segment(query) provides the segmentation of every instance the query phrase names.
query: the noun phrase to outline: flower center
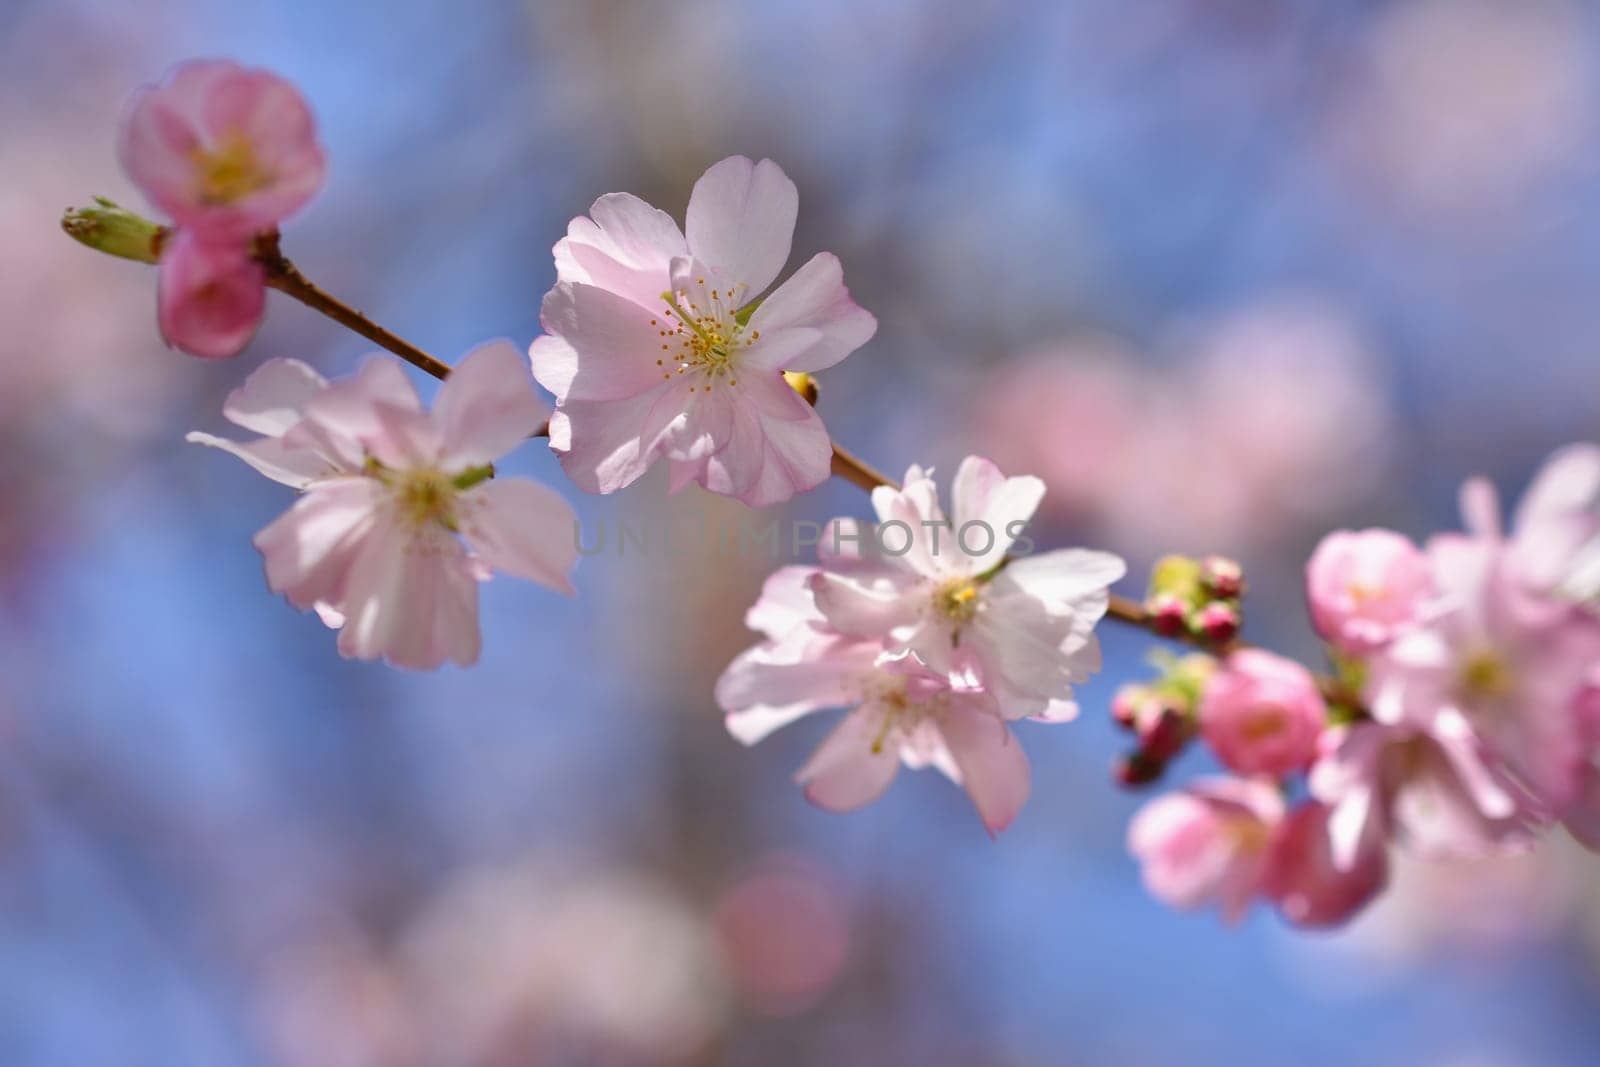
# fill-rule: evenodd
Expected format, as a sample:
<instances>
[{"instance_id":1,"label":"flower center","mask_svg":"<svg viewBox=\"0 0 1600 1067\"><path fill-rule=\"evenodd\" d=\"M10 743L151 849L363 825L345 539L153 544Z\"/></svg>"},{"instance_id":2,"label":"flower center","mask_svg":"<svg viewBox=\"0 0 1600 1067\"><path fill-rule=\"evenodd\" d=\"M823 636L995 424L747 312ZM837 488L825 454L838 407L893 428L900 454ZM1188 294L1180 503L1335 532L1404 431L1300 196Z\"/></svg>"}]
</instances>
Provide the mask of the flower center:
<instances>
[{"instance_id":1,"label":"flower center","mask_svg":"<svg viewBox=\"0 0 1600 1067\"><path fill-rule=\"evenodd\" d=\"M1462 665L1460 677L1461 687L1468 696L1480 699L1500 699L1511 695L1515 680L1512 672L1502 656L1492 650L1485 649L1468 657Z\"/></svg>"},{"instance_id":2,"label":"flower center","mask_svg":"<svg viewBox=\"0 0 1600 1067\"><path fill-rule=\"evenodd\" d=\"M259 163L249 139L234 131L210 147L195 148L191 155L197 171L201 200L210 205L225 205L234 203L270 184L273 176Z\"/></svg>"},{"instance_id":3,"label":"flower center","mask_svg":"<svg viewBox=\"0 0 1600 1067\"><path fill-rule=\"evenodd\" d=\"M1275 736L1283 732L1286 722L1286 716L1283 709L1275 705L1268 705L1253 711L1242 724L1241 731L1244 738L1250 741L1261 741Z\"/></svg>"},{"instance_id":4,"label":"flower center","mask_svg":"<svg viewBox=\"0 0 1600 1067\"><path fill-rule=\"evenodd\" d=\"M661 297L666 306L660 318L651 320L651 325L657 327L663 355L656 360L665 380L686 373L702 379L690 388L690 393L702 389L708 392L720 378L730 386L736 386L737 358L740 350L760 339L760 331L753 331L747 337L738 316L739 298L747 287L741 282L730 289L704 289L705 278L696 281L701 299L695 300L689 289L661 293Z\"/></svg>"},{"instance_id":5,"label":"flower center","mask_svg":"<svg viewBox=\"0 0 1600 1067\"><path fill-rule=\"evenodd\" d=\"M402 473L391 483L397 503L404 518L414 527L420 527L434 520L452 531L456 527L454 506L457 489L454 480L444 473L431 469L420 469Z\"/></svg>"},{"instance_id":6,"label":"flower center","mask_svg":"<svg viewBox=\"0 0 1600 1067\"><path fill-rule=\"evenodd\" d=\"M969 578L961 578L947 581L939 586L934 595L934 609L946 618L958 623L969 621L975 616L980 605L980 587L976 580Z\"/></svg>"}]
</instances>

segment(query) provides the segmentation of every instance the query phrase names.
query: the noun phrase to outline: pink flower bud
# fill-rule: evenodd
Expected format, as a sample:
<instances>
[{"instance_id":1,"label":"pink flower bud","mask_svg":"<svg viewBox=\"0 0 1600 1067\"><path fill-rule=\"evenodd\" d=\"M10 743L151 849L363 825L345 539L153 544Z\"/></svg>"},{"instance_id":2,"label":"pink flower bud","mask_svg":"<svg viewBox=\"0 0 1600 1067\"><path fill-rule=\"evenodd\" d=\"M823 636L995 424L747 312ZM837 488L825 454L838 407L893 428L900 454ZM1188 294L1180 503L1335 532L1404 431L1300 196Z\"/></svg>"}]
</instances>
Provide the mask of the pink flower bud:
<instances>
[{"instance_id":1,"label":"pink flower bud","mask_svg":"<svg viewBox=\"0 0 1600 1067\"><path fill-rule=\"evenodd\" d=\"M1318 739L1325 723L1326 709L1314 679L1303 666L1263 650L1245 649L1230 654L1206 686L1199 709L1200 730L1223 764L1242 774L1284 775L1304 769L1316 755Z\"/></svg>"},{"instance_id":2,"label":"pink flower bud","mask_svg":"<svg viewBox=\"0 0 1600 1067\"><path fill-rule=\"evenodd\" d=\"M1237 608L1230 604L1218 601L1208 604L1193 617L1192 624L1196 632L1215 644L1222 645L1232 641L1238 634L1241 620Z\"/></svg>"},{"instance_id":3,"label":"pink flower bud","mask_svg":"<svg viewBox=\"0 0 1600 1067\"><path fill-rule=\"evenodd\" d=\"M233 243L205 244L191 231L180 231L166 243L159 266L158 313L160 329L168 344L202 358L227 358L238 354L252 338L262 318L265 306L264 270L252 257L248 244Z\"/></svg>"},{"instance_id":4,"label":"pink flower bud","mask_svg":"<svg viewBox=\"0 0 1600 1067\"><path fill-rule=\"evenodd\" d=\"M1118 689L1113 698L1111 705L1112 718L1117 724L1127 729L1134 729L1137 723L1139 706L1147 696L1148 692L1145 686L1127 685Z\"/></svg>"},{"instance_id":5,"label":"pink flower bud","mask_svg":"<svg viewBox=\"0 0 1600 1067\"><path fill-rule=\"evenodd\" d=\"M1184 632L1190 607L1183 599L1171 594L1159 594L1151 599L1145 606L1153 631L1163 637L1176 637Z\"/></svg>"},{"instance_id":6,"label":"pink flower bud","mask_svg":"<svg viewBox=\"0 0 1600 1067\"><path fill-rule=\"evenodd\" d=\"M1236 561L1220 556L1209 556L1202 562L1201 581L1204 588L1210 595L1219 599L1234 599L1240 596L1243 590L1243 580L1242 567Z\"/></svg>"},{"instance_id":7,"label":"pink flower bud","mask_svg":"<svg viewBox=\"0 0 1600 1067\"><path fill-rule=\"evenodd\" d=\"M1363 655L1383 647L1416 618L1419 609L1432 592L1431 569L1426 555L1404 536L1385 529L1370 529L1358 532L1340 531L1325 536L1307 563L1307 595L1314 627L1325 639L1347 654Z\"/></svg>"},{"instance_id":8,"label":"pink flower bud","mask_svg":"<svg viewBox=\"0 0 1600 1067\"><path fill-rule=\"evenodd\" d=\"M1387 880L1387 858L1381 838L1374 834L1366 835L1353 862L1344 870L1334 862L1328 823L1333 808L1315 801L1298 808L1284 821L1273 843L1264 882L1264 892L1273 899L1286 919L1298 926L1321 927L1340 925L1355 915L1381 891Z\"/></svg>"}]
</instances>

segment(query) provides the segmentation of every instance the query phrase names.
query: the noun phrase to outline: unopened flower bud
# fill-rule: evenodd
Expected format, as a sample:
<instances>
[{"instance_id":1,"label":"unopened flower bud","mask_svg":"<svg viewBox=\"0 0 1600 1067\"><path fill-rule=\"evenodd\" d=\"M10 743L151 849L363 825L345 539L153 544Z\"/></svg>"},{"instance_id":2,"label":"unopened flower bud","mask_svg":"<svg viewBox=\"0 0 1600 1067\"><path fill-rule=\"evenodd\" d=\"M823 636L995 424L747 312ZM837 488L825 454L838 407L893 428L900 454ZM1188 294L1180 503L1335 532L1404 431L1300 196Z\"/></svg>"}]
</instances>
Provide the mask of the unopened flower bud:
<instances>
[{"instance_id":1,"label":"unopened flower bud","mask_svg":"<svg viewBox=\"0 0 1600 1067\"><path fill-rule=\"evenodd\" d=\"M1119 688L1112 699L1111 708L1112 717L1117 724L1129 730L1136 728L1140 706L1147 696L1148 691L1144 686L1128 685Z\"/></svg>"},{"instance_id":2,"label":"unopened flower bud","mask_svg":"<svg viewBox=\"0 0 1600 1067\"><path fill-rule=\"evenodd\" d=\"M158 224L124 208L103 197L95 197L94 206L67 209L61 220L62 229L71 237L89 247L105 253L145 263L156 263L159 259L162 246L167 230Z\"/></svg>"},{"instance_id":3,"label":"unopened flower bud","mask_svg":"<svg viewBox=\"0 0 1600 1067\"><path fill-rule=\"evenodd\" d=\"M1158 634L1165 637L1175 637L1183 633L1189 614L1189 605L1182 598L1169 594L1158 594L1146 603L1146 611L1149 617L1151 628Z\"/></svg>"},{"instance_id":4,"label":"unopened flower bud","mask_svg":"<svg viewBox=\"0 0 1600 1067\"><path fill-rule=\"evenodd\" d=\"M1240 596L1243 590L1243 581L1242 568L1236 561L1220 556L1209 556L1201 563L1201 584L1209 595L1218 599L1235 599Z\"/></svg>"},{"instance_id":5,"label":"unopened flower bud","mask_svg":"<svg viewBox=\"0 0 1600 1067\"><path fill-rule=\"evenodd\" d=\"M815 406L818 399L819 391L815 380L810 374L803 372L785 371L783 374L785 381L811 405Z\"/></svg>"},{"instance_id":6,"label":"unopened flower bud","mask_svg":"<svg viewBox=\"0 0 1600 1067\"><path fill-rule=\"evenodd\" d=\"M1179 708L1169 703L1162 706L1141 730L1141 753L1145 758L1164 765L1181 751L1194 734L1194 725L1190 717Z\"/></svg>"},{"instance_id":7,"label":"unopened flower bud","mask_svg":"<svg viewBox=\"0 0 1600 1067\"><path fill-rule=\"evenodd\" d=\"M1113 777L1120 785L1131 788L1149 784L1157 780L1165 770L1164 764L1150 758L1142 752L1135 752L1121 758L1114 764Z\"/></svg>"},{"instance_id":8,"label":"unopened flower bud","mask_svg":"<svg viewBox=\"0 0 1600 1067\"><path fill-rule=\"evenodd\" d=\"M1240 616L1236 607L1226 602L1218 601L1207 605L1196 614L1193 620L1194 631L1209 641L1219 645L1228 643L1237 636L1240 626Z\"/></svg>"}]
</instances>

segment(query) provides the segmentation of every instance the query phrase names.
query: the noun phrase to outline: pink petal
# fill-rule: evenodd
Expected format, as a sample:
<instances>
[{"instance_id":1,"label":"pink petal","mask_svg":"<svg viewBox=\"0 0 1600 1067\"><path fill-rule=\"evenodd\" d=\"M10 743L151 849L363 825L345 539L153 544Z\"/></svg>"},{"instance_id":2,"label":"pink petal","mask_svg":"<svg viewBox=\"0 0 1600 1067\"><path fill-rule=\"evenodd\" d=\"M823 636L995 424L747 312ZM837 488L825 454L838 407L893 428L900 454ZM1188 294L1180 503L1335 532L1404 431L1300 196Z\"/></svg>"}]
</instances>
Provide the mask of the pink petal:
<instances>
[{"instance_id":1,"label":"pink petal","mask_svg":"<svg viewBox=\"0 0 1600 1067\"><path fill-rule=\"evenodd\" d=\"M1460 491L1460 508L1464 525L1468 532L1477 538L1498 539L1502 536L1498 496L1492 483L1482 478L1473 478L1464 483Z\"/></svg>"},{"instance_id":2,"label":"pink petal","mask_svg":"<svg viewBox=\"0 0 1600 1067\"><path fill-rule=\"evenodd\" d=\"M350 568L342 607L346 620L337 645L342 656L365 660L382 658L397 667L432 671L448 660L466 667L477 660L481 643L477 615L477 580L463 548L441 527L415 527L395 517L379 517Z\"/></svg>"},{"instance_id":3,"label":"pink petal","mask_svg":"<svg viewBox=\"0 0 1600 1067\"><path fill-rule=\"evenodd\" d=\"M355 556L374 525L382 487L370 478L354 477L325 481L309 489L290 509L256 535L253 542L263 556L269 588L283 595L300 610L309 610L320 600L336 606L342 602L345 581Z\"/></svg>"},{"instance_id":4,"label":"pink petal","mask_svg":"<svg viewBox=\"0 0 1600 1067\"><path fill-rule=\"evenodd\" d=\"M832 628L843 634L864 637L880 637L915 618L917 610L897 587L885 582L870 583L830 572L818 571L809 581L816 606Z\"/></svg>"},{"instance_id":5,"label":"pink petal","mask_svg":"<svg viewBox=\"0 0 1600 1067\"><path fill-rule=\"evenodd\" d=\"M441 434L443 446L442 460L448 469L455 470L490 463L515 449L535 431L549 412L536 393L524 357L510 341L495 341L477 347L454 367L437 395L431 415Z\"/></svg>"},{"instance_id":6,"label":"pink petal","mask_svg":"<svg viewBox=\"0 0 1600 1067\"><path fill-rule=\"evenodd\" d=\"M248 376L244 383L229 394L223 405L223 415L237 425L263 436L280 437L302 419L306 405L329 384L327 380L310 366L298 360L277 358L264 362Z\"/></svg>"},{"instance_id":7,"label":"pink petal","mask_svg":"<svg viewBox=\"0 0 1600 1067\"><path fill-rule=\"evenodd\" d=\"M496 478L472 488L461 499L460 531L474 550L497 571L530 580L569 594L573 592L569 576L578 559L576 516L570 505L556 491L525 478Z\"/></svg>"},{"instance_id":8,"label":"pink petal","mask_svg":"<svg viewBox=\"0 0 1600 1067\"><path fill-rule=\"evenodd\" d=\"M563 403L570 401L608 401L626 399L662 386L676 366L677 342L661 335L675 328L664 313L648 311L625 297L591 285L561 281L544 296L540 320L545 330L565 344L538 342L530 351L534 376Z\"/></svg>"},{"instance_id":9,"label":"pink petal","mask_svg":"<svg viewBox=\"0 0 1600 1067\"><path fill-rule=\"evenodd\" d=\"M1038 478L1027 476L1004 478L991 462L979 456L969 456L961 464L952 483L952 502L954 506L954 535L960 539L957 544L985 550L973 553L964 548L959 549L969 557L972 573L988 571L1004 558L1015 538L1013 530L1020 532L1034 513L1044 494L1044 485Z\"/></svg>"},{"instance_id":10,"label":"pink petal","mask_svg":"<svg viewBox=\"0 0 1600 1067\"><path fill-rule=\"evenodd\" d=\"M740 155L715 163L695 184L686 213L687 244L692 254L723 273L730 281L747 286L746 300L767 290L789 257L798 204L798 191L776 163L764 159L758 164Z\"/></svg>"},{"instance_id":11,"label":"pink petal","mask_svg":"<svg viewBox=\"0 0 1600 1067\"><path fill-rule=\"evenodd\" d=\"M312 450L287 445L279 438L265 437L248 442L236 442L200 432L191 432L184 437L187 442L213 447L233 455L242 460L263 475L273 480L298 489L305 489L312 481L333 474L326 460Z\"/></svg>"},{"instance_id":12,"label":"pink petal","mask_svg":"<svg viewBox=\"0 0 1600 1067\"><path fill-rule=\"evenodd\" d=\"M550 447L560 455L564 471L580 489L593 493L611 493L629 485L643 474L658 454L658 443L671 422L679 416L687 387L680 383L616 402L567 402L550 419Z\"/></svg>"},{"instance_id":13,"label":"pink petal","mask_svg":"<svg viewBox=\"0 0 1600 1067\"><path fill-rule=\"evenodd\" d=\"M953 698L951 707L938 722L939 730L961 774L962 783L977 809L989 834L995 837L1010 825L1028 798L1031 786L1030 767L1021 745L1002 721L971 706L972 699Z\"/></svg>"},{"instance_id":14,"label":"pink petal","mask_svg":"<svg viewBox=\"0 0 1600 1067\"><path fill-rule=\"evenodd\" d=\"M810 631L781 642L766 642L737 656L716 683L716 702L727 714L728 731L743 744L750 745L801 716L822 708L850 706L860 702L862 681L870 672L878 650L871 642L860 642Z\"/></svg>"},{"instance_id":15,"label":"pink petal","mask_svg":"<svg viewBox=\"0 0 1600 1067\"><path fill-rule=\"evenodd\" d=\"M893 744L880 743L877 736L882 723L883 710L869 704L851 713L828 735L796 777L805 788L806 799L819 807L836 812L853 810L879 798L893 780L900 766L899 756Z\"/></svg>"},{"instance_id":16,"label":"pink petal","mask_svg":"<svg viewBox=\"0 0 1600 1067\"><path fill-rule=\"evenodd\" d=\"M737 497L748 506L758 508L785 501L798 494L807 492L826 481L831 472L832 444L820 416L778 376L756 375L752 380L741 380L742 396L752 402L758 415L763 440L761 472Z\"/></svg>"},{"instance_id":17,"label":"pink petal","mask_svg":"<svg viewBox=\"0 0 1600 1067\"><path fill-rule=\"evenodd\" d=\"M670 216L628 193L614 193L598 198L591 207L589 217L579 217L570 223L563 251L568 262L578 272L561 279L585 282L618 294L655 312L662 308L661 294L667 287L668 265L673 257L687 253L686 241Z\"/></svg>"},{"instance_id":18,"label":"pink petal","mask_svg":"<svg viewBox=\"0 0 1600 1067\"><path fill-rule=\"evenodd\" d=\"M822 617L816 608L809 584L811 576L816 573L816 568L799 565L783 566L770 574L763 584L760 596L745 615L745 625L773 639L780 639L799 626L823 622Z\"/></svg>"},{"instance_id":19,"label":"pink petal","mask_svg":"<svg viewBox=\"0 0 1600 1067\"><path fill-rule=\"evenodd\" d=\"M767 345L779 345L783 335L793 330L807 330L805 347L786 352L781 365L773 364L772 369L812 372L832 367L872 338L877 328L876 318L853 302L843 282L840 261L831 253L819 253L807 262L763 301L749 320L749 332L760 331L761 339L749 349L748 359L768 365L761 354Z\"/></svg>"},{"instance_id":20,"label":"pink petal","mask_svg":"<svg viewBox=\"0 0 1600 1067\"><path fill-rule=\"evenodd\" d=\"M314 445L326 455L337 456L345 466L352 469L360 467L367 451L396 460L404 452L387 439L400 414L422 415L421 403L405 372L391 357L374 355L363 362L354 375L334 382L306 403L304 421L289 431L289 443Z\"/></svg>"},{"instance_id":21,"label":"pink petal","mask_svg":"<svg viewBox=\"0 0 1600 1067\"><path fill-rule=\"evenodd\" d=\"M158 278L159 327L167 343L187 353L204 358L227 358L238 354L252 339L265 312L265 274L245 245L205 245L188 231L180 231L163 249Z\"/></svg>"}]
</instances>

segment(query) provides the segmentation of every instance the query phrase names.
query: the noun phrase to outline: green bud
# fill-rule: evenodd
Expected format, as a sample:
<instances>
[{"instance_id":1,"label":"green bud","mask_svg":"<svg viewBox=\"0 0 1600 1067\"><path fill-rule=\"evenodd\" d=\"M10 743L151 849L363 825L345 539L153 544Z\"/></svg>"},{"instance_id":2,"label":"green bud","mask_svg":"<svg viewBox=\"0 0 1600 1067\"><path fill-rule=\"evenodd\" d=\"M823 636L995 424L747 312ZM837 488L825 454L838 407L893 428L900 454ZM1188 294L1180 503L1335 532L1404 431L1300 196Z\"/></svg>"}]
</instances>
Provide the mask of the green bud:
<instances>
[{"instance_id":1,"label":"green bud","mask_svg":"<svg viewBox=\"0 0 1600 1067\"><path fill-rule=\"evenodd\" d=\"M1202 568L1200 562L1192 558L1178 555L1169 555L1158 561L1152 572L1149 589L1149 599L1153 600L1163 597L1172 597L1182 601L1192 608L1198 607L1203 598L1202 581Z\"/></svg>"},{"instance_id":2,"label":"green bud","mask_svg":"<svg viewBox=\"0 0 1600 1067\"><path fill-rule=\"evenodd\" d=\"M140 262L154 263L158 261L167 229L98 195L93 206L66 210L61 221L62 229L80 243L104 253Z\"/></svg>"}]
</instances>

